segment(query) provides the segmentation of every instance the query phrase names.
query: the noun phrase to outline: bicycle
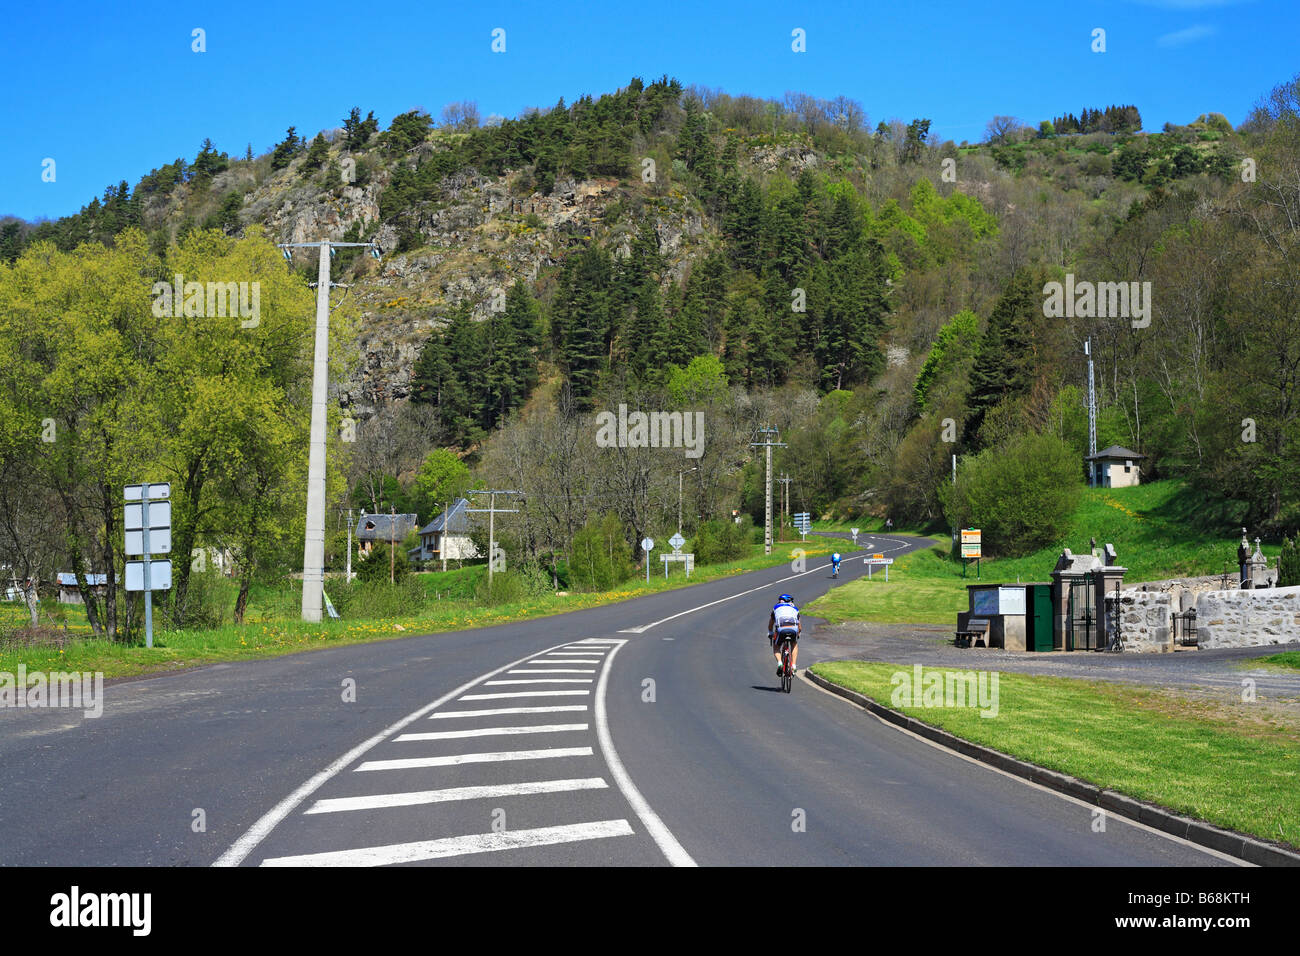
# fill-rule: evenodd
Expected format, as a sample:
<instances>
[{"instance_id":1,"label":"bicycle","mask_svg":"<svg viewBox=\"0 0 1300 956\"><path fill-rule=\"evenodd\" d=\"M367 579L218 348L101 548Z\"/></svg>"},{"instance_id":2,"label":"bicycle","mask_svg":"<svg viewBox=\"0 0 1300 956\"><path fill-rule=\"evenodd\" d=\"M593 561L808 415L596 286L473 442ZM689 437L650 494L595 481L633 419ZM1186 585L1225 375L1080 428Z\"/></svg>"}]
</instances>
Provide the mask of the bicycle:
<instances>
[{"instance_id":1,"label":"bicycle","mask_svg":"<svg viewBox=\"0 0 1300 956\"><path fill-rule=\"evenodd\" d=\"M795 640L788 634L781 636L781 660L782 664L781 685L781 690L786 693L790 693L792 688L791 658Z\"/></svg>"}]
</instances>

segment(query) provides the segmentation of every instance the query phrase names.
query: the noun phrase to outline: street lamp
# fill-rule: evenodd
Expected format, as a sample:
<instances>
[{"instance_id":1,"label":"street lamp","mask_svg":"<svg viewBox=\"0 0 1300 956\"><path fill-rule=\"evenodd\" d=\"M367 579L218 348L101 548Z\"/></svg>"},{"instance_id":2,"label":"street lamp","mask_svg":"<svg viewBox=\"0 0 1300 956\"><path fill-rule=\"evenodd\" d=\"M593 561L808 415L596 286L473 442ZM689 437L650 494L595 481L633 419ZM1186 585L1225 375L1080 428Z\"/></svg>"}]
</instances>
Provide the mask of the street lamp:
<instances>
[{"instance_id":1,"label":"street lamp","mask_svg":"<svg viewBox=\"0 0 1300 956\"><path fill-rule=\"evenodd\" d=\"M693 472L699 470L699 465L691 469L683 471L679 471L679 509L678 533L680 534L682 530L682 481L684 474Z\"/></svg>"}]
</instances>

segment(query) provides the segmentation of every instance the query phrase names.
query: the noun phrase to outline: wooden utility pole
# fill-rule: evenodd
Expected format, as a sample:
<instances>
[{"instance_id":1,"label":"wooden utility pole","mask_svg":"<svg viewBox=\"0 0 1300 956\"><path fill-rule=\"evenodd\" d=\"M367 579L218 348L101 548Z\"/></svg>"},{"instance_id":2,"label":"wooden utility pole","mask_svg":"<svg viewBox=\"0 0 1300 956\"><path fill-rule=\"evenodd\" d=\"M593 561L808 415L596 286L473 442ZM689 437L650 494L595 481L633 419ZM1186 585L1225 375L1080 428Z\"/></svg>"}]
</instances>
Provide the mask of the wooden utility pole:
<instances>
[{"instance_id":1,"label":"wooden utility pole","mask_svg":"<svg viewBox=\"0 0 1300 956\"><path fill-rule=\"evenodd\" d=\"M788 513L788 507L789 485L792 479L788 475L788 473L783 473L783 477L775 480L782 485L782 502L780 532L779 542L783 541L783 534L785 517Z\"/></svg>"},{"instance_id":2,"label":"wooden utility pole","mask_svg":"<svg viewBox=\"0 0 1300 956\"><path fill-rule=\"evenodd\" d=\"M488 572L489 594L491 593L494 570L494 553L495 549L494 520L496 513L518 513L517 509L495 509L495 495L521 495L522 492L511 490L474 490L466 494L489 494L489 509L480 509L466 508L467 512L489 513ZM446 529L444 524L444 534Z\"/></svg>"}]
</instances>

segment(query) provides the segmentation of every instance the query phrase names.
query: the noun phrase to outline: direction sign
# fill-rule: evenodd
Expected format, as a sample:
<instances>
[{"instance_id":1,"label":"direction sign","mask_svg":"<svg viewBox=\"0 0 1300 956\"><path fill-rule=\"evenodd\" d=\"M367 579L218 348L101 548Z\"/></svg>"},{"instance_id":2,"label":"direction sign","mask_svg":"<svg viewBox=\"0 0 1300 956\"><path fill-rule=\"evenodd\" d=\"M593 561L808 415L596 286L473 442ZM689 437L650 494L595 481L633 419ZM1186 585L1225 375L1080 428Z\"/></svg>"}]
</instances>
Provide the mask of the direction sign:
<instances>
[{"instance_id":1,"label":"direction sign","mask_svg":"<svg viewBox=\"0 0 1300 956\"><path fill-rule=\"evenodd\" d=\"M149 564L149 591L167 590L171 589L172 567L171 561L167 559L148 561L129 561L125 563L125 590L130 591L145 591L145 565Z\"/></svg>"},{"instance_id":2,"label":"direction sign","mask_svg":"<svg viewBox=\"0 0 1300 956\"><path fill-rule=\"evenodd\" d=\"M851 533L853 542L856 546L859 532L859 528L851 528Z\"/></svg>"},{"instance_id":3,"label":"direction sign","mask_svg":"<svg viewBox=\"0 0 1300 956\"><path fill-rule=\"evenodd\" d=\"M684 544L685 540L680 533L675 533L668 542L675 552L679 552Z\"/></svg>"}]
</instances>

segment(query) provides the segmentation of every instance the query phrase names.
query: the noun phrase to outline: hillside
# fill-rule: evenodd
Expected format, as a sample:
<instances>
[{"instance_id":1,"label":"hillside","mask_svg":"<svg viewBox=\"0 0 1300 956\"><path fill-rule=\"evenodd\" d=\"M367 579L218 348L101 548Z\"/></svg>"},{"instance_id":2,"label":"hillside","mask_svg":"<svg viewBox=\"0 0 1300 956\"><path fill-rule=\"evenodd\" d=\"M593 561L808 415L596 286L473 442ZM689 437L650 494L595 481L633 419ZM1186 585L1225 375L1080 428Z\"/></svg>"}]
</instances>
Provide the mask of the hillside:
<instances>
[{"instance_id":1,"label":"hillside","mask_svg":"<svg viewBox=\"0 0 1300 956\"><path fill-rule=\"evenodd\" d=\"M348 507L415 513L422 523L471 484L522 491L520 509L497 533L516 563L544 566L571 550L581 533L608 526L638 562L642 535L747 513L762 520L764 480L752 443L760 428L775 428L784 443L775 458L790 508L828 517L868 515L939 530L969 519L947 494L955 455L964 482L1029 447L1027 487L1077 488L1088 443L1086 342L1095 363L1098 448L1118 443L1141 454L1143 480L1176 479L1216 537L1244 524L1269 538L1300 525L1300 269L1300 78L1277 86L1235 131L1216 114L1144 134L1136 107L1097 105L1032 126L998 116L980 145L938 140L926 119L870 123L859 103L790 94L778 102L691 88L667 77L482 125L472 104L394 116L388 127L352 108L340 128L301 138L292 126L270 153L233 158L210 142L52 223L0 223L0 365L16 371L0 383L2 513L13 517L2 557L15 568L119 562L108 490L147 464L177 481L178 543L230 549L247 590L255 575L272 580L297 564L315 259L299 253L287 271L272 242L376 241L381 261L342 248L334 260L336 432L330 460L330 561L342 551ZM256 333L220 324L153 322L152 284L179 274L214 281L259 277L264 308ZM699 450L600 445L595 415L621 406L696 415L707 435ZM990 541L1001 554L1025 554L1064 530L1055 518L1024 540ZM75 530L64 540L20 529L31 513L62 515Z\"/></svg>"}]
</instances>

